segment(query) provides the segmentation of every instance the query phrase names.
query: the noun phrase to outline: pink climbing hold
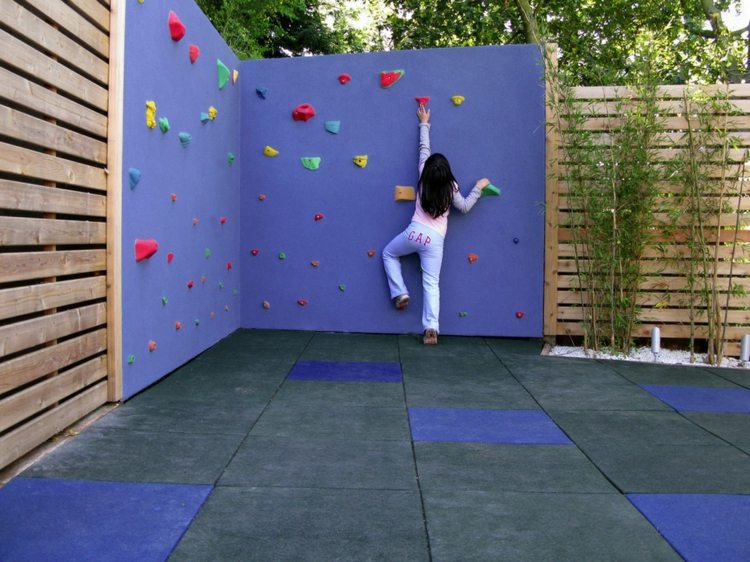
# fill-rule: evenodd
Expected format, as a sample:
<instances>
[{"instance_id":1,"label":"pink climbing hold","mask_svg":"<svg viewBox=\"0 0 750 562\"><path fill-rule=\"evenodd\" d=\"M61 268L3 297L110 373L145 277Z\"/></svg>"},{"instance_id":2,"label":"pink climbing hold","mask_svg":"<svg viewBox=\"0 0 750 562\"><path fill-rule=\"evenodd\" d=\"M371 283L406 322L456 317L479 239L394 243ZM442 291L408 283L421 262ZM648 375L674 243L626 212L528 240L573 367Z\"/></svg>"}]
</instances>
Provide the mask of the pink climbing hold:
<instances>
[{"instance_id":1,"label":"pink climbing hold","mask_svg":"<svg viewBox=\"0 0 750 562\"><path fill-rule=\"evenodd\" d=\"M200 53L200 49L198 45L192 44L190 45L189 46L189 57L191 64L194 64L195 62L198 58Z\"/></svg>"},{"instance_id":2,"label":"pink climbing hold","mask_svg":"<svg viewBox=\"0 0 750 562\"><path fill-rule=\"evenodd\" d=\"M430 101L430 97L426 96L420 96L422 97L417 97L415 98L419 106L425 106Z\"/></svg>"},{"instance_id":3,"label":"pink climbing hold","mask_svg":"<svg viewBox=\"0 0 750 562\"><path fill-rule=\"evenodd\" d=\"M305 299L300 299L297 301L298 305L303 307L307 305L308 303L309 302Z\"/></svg>"},{"instance_id":4,"label":"pink climbing hold","mask_svg":"<svg viewBox=\"0 0 750 562\"><path fill-rule=\"evenodd\" d=\"M141 240L137 239L135 242L135 258L136 262L139 262L148 259L156 253L158 249L158 244L156 240L152 239L145 240Z\"/></svg>"},{"instance_id":5,"label":"pink climbing hold","mask_svg":"<svg viewBox=\"0 0 750 562\"><path fill-rule=\"evenodd\" d=\"M313 106L309 104L302 104L293 109L292 116L295 121L307 121L315 116L316 112Z\"/></svg>"},{"instance_id":6,"label":"pink climbing hold","mask_svg":"<svg viewBox=\"0 0 750 562\"><path fill-rule=\"evenodd\" d=\"M167 263L172 263L172 262L174 258L174 254L173 252L169 252L167 255Z\"/></svg>"},{"instance_id":7,"label":"pink climbing hold","mask_svg":"<svg viewBox=\"0 0 750 562\"><path fill-rule=\"evenodd\" d=\"M523 311L519 311L515 313L516 317L516 318L521 319L524 317L524 313Z\"/></svg>"},{"instance_id":8,"label":"pink climbing hold","mask_svg":"<svg viewBox=\"0 0 750 562\"><path fill-rule=\"evenodd\" d=\"M324 215L320 213L317 213L314 215L314 219L316 222L322 220L324 217Z\"/></svg>"},{"instance_id":9,"label":"pink climbing hold","mask_svg":"<svg viewBox=\"0 0 750 562\"><path fill-rule=\"evenodd\" d=\"M227 220L228 219L224 216L221 216L219 220L220 224L222 225L226 224Z\"/></svg>"},{"instance_id":10,"label":"pink climbing hold","mask_svg":"<svg viewBox=\"0 0 750 562\"><path fill-rule=\"evenodd\" d=\"M229 260L226 264L226 268L227 270L231 270L232 268L232 262L230 261Z\"/></svg>"},{"instance_id":11,"label":"pink climbing hold","mask_svg":"<svg viewBox=\"0 0 750 562\"><path fill-rule=\"evenodd\" d=\"M181 40L184 36L186 32L186 28L177 15L174 11L170 10L168 17L168 24L172 40L177 41Z\"/></svg>"},{"instance_id":12,"label":"pink climbing hold","mask_svg":"<svg viewBox=\"0 0 750 562\"><path fill-rule=\"evenodd\" d=\"M252 256L257 256L259 254L259 250L257 249L252 249L250 252Z\"/></svg>"},{"instance_id":13,"label":"pink climbing hold","mask_svg":"<svg viewBox=\"0 0 750 562\"><path fill-rule=\"evenodd\" d=\"M338 76L338 81L343 85L347 84L351 79L350 75L346 73L342 73L342 74Z\"/></svg>"}]
</instances>

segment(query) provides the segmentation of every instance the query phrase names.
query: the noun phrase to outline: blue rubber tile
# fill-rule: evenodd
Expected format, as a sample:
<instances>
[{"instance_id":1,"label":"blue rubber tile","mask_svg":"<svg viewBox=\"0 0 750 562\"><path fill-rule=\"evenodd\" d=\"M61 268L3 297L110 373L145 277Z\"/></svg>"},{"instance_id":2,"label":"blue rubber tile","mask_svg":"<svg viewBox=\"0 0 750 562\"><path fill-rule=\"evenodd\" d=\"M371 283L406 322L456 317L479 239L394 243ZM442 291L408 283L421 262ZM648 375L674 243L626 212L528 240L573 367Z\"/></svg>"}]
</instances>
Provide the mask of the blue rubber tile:
<instances>
[{"instance_id":1,"label":"blue rubber tile","mask_svg":"<svg viewBox=\"0 0 750 562\"><path fill-rule=\"evenodd\" d=\"M658 494L648 495L634 494L627 497L656 528L688 562L718 561L727 562L744 562L750 559L750 495L716 495L696 494L692 495L670 494Z\"/></svg>"},{"instance_id":2,"label":"blue rubber tile","mask_svg":"<svg viewBox=\"0 0 750 562\"><path fill-rule=\"evenodd\" d=\"M83 561L163 561L169 556L211 491L211 486L197 486L70 480L53 480L17 478L0 490L0 560L31 561L39 562L68 560Z\"/></svg>"},{"instance_id":3,"label":"blue rubber tile","mask_svg":"<svg viewBox=\"0 0 750 562\"><path fill-rule=\"evenodd\" d=\"M739 388L713 388L678 386L650 385L642 385L643 388L661 400L679 411L692 412L739 413L750 413L750 390Z\"/></svg>"},{"instance_id":4,"label":"blue rubber tile","mask_svg":"<svg viewBox=\"0 0 750 562\"><path fill-rule=\"evenodd\" d=\"M570 440L544 412L539 410L494 410L472 409L430 408L409 408L409 418L414 441L498 443L513 444L571 444Z\"/></svg>"},{"instance_id":5,"label":"blue rubber tile","mask_svg":"<svg viewBox=\"0 0 750 562\"><path fill-rule=\"evenodd\" d=\"M299 361L298 361L289 375L289 380L308 380L346 382L369 382L400 383L402 379L401 366L397 363L361 362Z\"/></svg>"}]
</instances>

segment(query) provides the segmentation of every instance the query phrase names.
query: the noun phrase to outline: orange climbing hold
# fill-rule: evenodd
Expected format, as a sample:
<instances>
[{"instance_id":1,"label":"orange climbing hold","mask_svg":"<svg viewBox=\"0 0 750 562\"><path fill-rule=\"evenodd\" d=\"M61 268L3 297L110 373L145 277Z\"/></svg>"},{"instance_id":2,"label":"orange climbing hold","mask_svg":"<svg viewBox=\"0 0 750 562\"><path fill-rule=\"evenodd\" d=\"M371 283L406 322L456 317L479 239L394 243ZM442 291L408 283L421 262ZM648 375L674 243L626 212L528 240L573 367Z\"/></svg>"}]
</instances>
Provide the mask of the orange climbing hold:
<instances>
[{"instance_id":1,"label":"orange climbing hold","mask_svg":"<svg viewBox=\"0 0 750 562\"><path fill-rule=\"evenodd\" d=\"M148 346L149 352L153 352L156 350L157 346L156 342L154 340L150 340Z\"/></svg>"},{"instance_id":2,"label":"orange climbing hold","mask_svg":"<svg viewBox=\"0 0 750 562\"><path fill-rule=\"evenodd\" d=\"M471 253L467 256L469 263L473 264L473 263L477 262L478 258L478 255L474 253Z\"/></svg>"},{"instance_id":3,"label":"orange climbing hold","mask_svg":"<svg viewBox=\"0 0 750 562\"><path fill-rule=\"evenodd\" d=\"M177 195L174 193L173 192L170 196L170 198L172 202L176 202L177 200Z\"/></svg>"},{"instance_id":4,"label":"orange climbing hold","mask_svg":"<svg viewBox=\"0 0 750 562\"><path fill-rule=\"evenodd\" d=\"M318 261L311 261L310 264L313 267L318 267L320 264L320 262Z\"/></svg>"},{"instance_id":5,"label":"orange climbing hold","mask_svg":"<svg viewBox=\"0 0 750 562\"><path fill-rule=\"evenodd\" d=\"M265 201L266 199L266 195L264 194L259 194L258 199L260 201Z\"/></svg>"},{"instance_id":6,"label":"orange climbing hold","mask_svg":"<svg viewBox=\"0 0 750 562\"><path fill-rule=\"evenodd\" d=\"M376 254L375 250L368 250L367 254L369 258L370 257L374 257Z\"/></svg>"},{"instance_id":7,"label":"orange climbing hold","mask_svg":"<svg viewBox=\"0 0 750 562\"><path fill-rule=\"evenodd\" d=\"M173 41L177 41L181 40L184 36L186 32L186 28L177 15L174 11L170 10L168 17L168 24L170 32L171 37Z\"/></svg>"},{"instance_id":8,"label":"orange climbing hold","mask_svg":"<svg viewBox=\"0 0 750 562\"><path fill-rule=\"evenodd\" d=\"M153 239L143 240L138 240L138 238L135 242L135 258L136 262L139 262L148 259L156 253L158 249L158 245L157 241Z\"/></svg>"},{"instance_id":9,"label":"orange climbing hold","mask_svg":"<svg viewBox=\"0 0 750 562\"><path fill-rule=\"evenodd\" d=\"M176 321L175 324L175 329L179 331L182 327L182 323L180 321Z\"/></svg>"}]
</instances>

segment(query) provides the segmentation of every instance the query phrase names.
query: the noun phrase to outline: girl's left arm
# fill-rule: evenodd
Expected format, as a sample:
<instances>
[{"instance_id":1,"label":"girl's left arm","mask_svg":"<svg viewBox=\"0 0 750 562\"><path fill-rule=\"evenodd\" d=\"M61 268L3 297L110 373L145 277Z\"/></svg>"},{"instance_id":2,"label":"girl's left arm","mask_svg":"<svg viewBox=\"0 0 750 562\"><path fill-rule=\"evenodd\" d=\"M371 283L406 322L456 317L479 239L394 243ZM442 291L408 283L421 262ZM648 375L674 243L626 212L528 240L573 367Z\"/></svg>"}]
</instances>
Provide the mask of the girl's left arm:
<instances>
[{"instance_id":1,"label":"girl's left arm","mask_svg":"<svg viewBox=\"0 0 750 562\"><path fill-rule=\"evenodd\" d=\"M452 202L454 207L464 214L470 211L482 195L482 189L491 182L485 178L484 178L477 181L470 193L464 198L460 192L457 185L454 188L454 193Z\"/></svg>"}]
</instances>

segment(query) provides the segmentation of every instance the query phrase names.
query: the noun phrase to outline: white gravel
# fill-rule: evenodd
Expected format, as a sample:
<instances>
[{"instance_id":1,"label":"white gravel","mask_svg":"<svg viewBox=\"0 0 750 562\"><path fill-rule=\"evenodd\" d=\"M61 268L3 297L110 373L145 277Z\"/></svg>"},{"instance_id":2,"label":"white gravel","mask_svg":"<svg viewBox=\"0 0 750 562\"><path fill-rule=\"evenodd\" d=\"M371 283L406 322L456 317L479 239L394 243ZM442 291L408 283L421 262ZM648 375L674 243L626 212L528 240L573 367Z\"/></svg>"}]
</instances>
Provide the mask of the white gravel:
<instances>
[{"instance_id":1,"label":"white gravel","mask_svg":"<svg viewBox=\"0 0 750 562\"><path fill-rule=\"evenodd\" d=\"M651 351L650 347L641 347L633 349L628 355L603 352L586 351L581 347L573 347L556 345L549 348L548 355L581 358L594 358L677 365L708 366L705 354L695 354L693 363L689 352L685 351L662 349L656 357ZM738 368L746 368L737 358L725 358L722 362L721 367Z\"/></svg>"}]
</instances>

